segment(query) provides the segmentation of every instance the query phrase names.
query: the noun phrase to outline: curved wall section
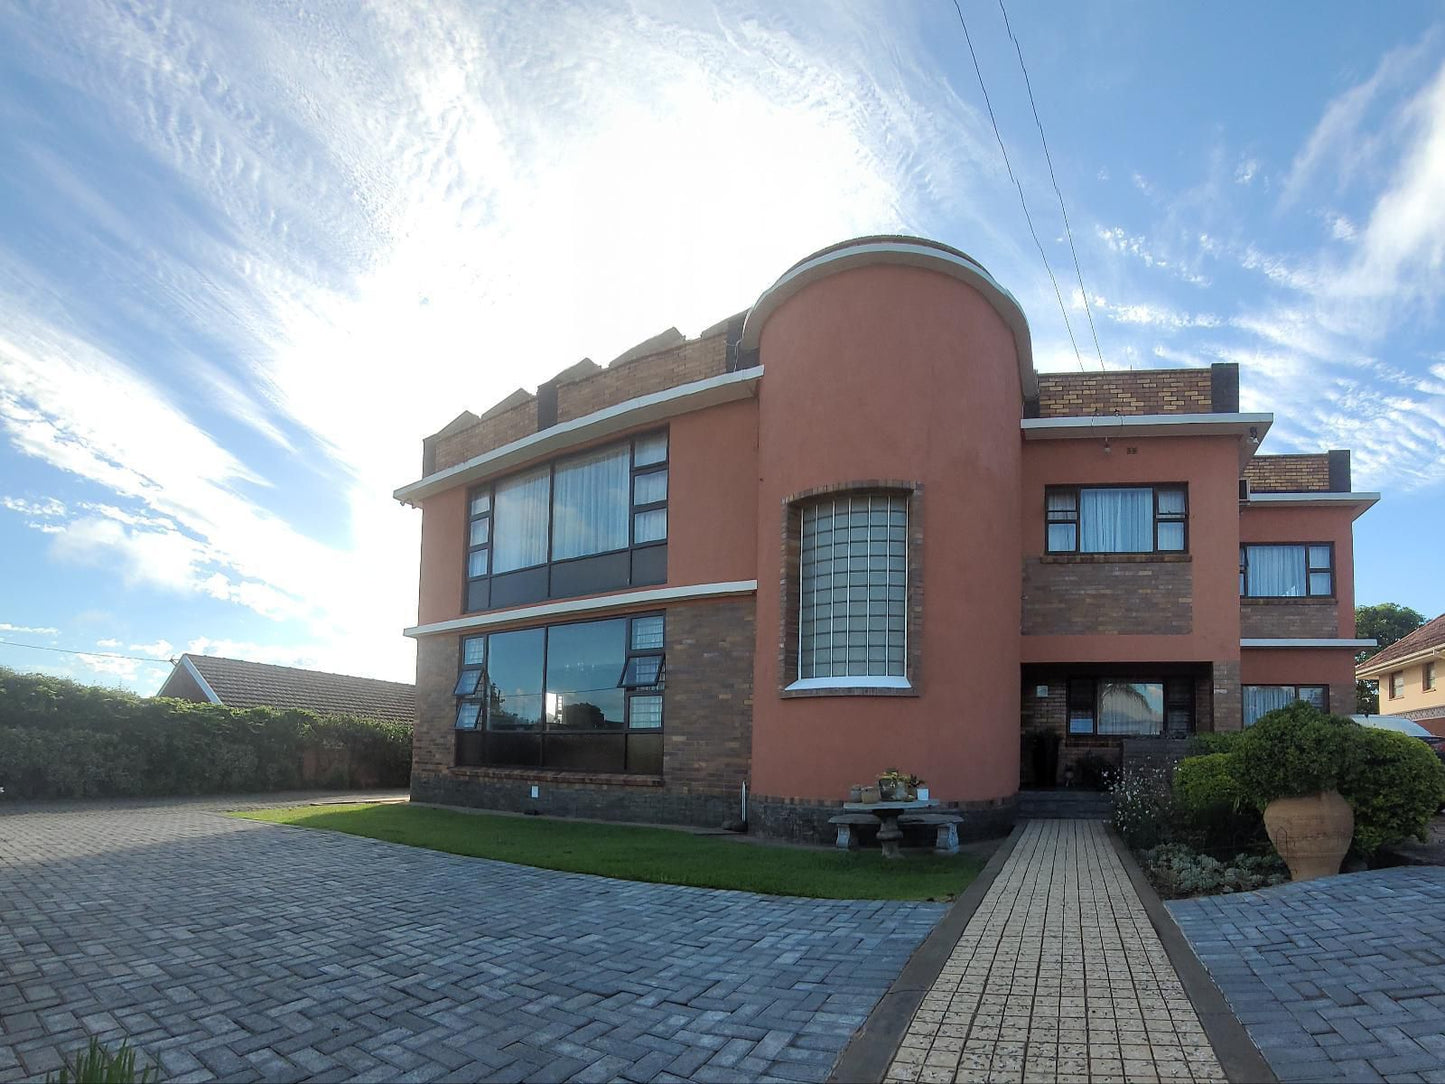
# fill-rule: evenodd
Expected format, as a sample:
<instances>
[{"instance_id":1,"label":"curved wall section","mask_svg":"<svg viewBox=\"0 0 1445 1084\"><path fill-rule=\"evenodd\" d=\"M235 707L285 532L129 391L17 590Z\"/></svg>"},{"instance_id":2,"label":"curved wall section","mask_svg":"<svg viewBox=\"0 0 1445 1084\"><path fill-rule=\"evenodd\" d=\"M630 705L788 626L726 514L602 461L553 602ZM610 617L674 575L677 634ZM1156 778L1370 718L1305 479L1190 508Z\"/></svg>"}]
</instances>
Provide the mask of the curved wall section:
<instances>
[{"instance_id":1,"label":"curved wall section","mask_svg":"<svg viewBox=\"0 0 1445 1084\"><path fill-rule=\"evenodd\" d=\"M843 801L849 787L892 767L923 776L937 800L964 803L1004 800L1017 791L1019 750L1021 409L1022 391L1016 333L978 290L952 276L922 267L886 263L853 267L812 281L779 304L756 332L766 375L760 395L757 635L752 784L758 797L822 804ZM910 609L915 611L908 648L910 689L786 691L797 677L796 622L789 585L798 573L789 502L804 494L862 482L889 488L917 486L910 508Z\"/></svg>"}]
</instances>

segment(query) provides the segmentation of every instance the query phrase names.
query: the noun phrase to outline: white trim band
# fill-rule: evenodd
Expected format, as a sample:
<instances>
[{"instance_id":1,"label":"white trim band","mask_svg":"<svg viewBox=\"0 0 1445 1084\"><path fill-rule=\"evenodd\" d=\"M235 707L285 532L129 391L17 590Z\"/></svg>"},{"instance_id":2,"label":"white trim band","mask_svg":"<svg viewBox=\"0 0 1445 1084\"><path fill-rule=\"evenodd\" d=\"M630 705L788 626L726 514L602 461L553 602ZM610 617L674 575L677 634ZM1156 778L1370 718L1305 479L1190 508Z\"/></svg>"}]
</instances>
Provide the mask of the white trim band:
<instances>
[{"instance_id":1,"label":"white trim band","mask_svg":"<svg viewBox=\"0 0 1445 1084\"><path fill-rule=\"evenodd\" d=\"M1317 638L1290 638L1268 639L1240 639L1240 648L1267 649L1332 648L1359 650L1376 646L1376 639Z\"/></svg>"},{"instance_id":2,"label":"white trim band","mask_svg":"<svg viewBox=\"0 0 1445 1084\"><path fill-rule=\"evenodd\" d=\"M907 678L894 676L835 676L797 680L786 686L784 692L831 689L913 689Z\"/></svg>"},{"instance_id":3,"label":"white trim band","mask_svg":"<svg viewBox=\"0 0 1445 1084\"><path fill-rule=\"evenodd\" d=\"M550 427L459 463L394 490L393 499L409 504L455 486L473 483L527 462L565 450L573 446L697 410L750 397L763 373L761 365L680 385L629 400Z\"/></svg>"},{"instance_id":4,"label":"white trim band","mask_svg":"<svg viewBox=\"0 0 1445 1084\"><path fill-rule=\"evenodd\" d=\"M592 613L621 607L755 593L757 580L747 580L649 589L582 598L497 611L406 628L403 635L414 638L430 635L487 628L499 625L568 615Z\"/></svg>"},{"instance_id":5,"label":"white trim band","mask_svg":"<svg viewBox=\"0 0 1445 1084\"><path fill-rule=\"evenodd\" d=\"M1026 440L1065 439L1163 435L1226 435L1249 436L1252 428L1257 439L1263 439L1274 419L1271 413L1193 413L1181 414L1068 416L1064 417L1021 419L1020 426Z\"/></svg>"},{"instance_id":6,"label":"white trim band","mask_svg":"<svg viewBox=\"0 0 1445 1084\"><path fill-rule=\"evenodd\" d=\"M1359 665L1356 670L1357 677L1366 678L1380 676L1418 663L1445 658L1445 645L1438 645L1431 647L1423 648L1392 659L1377 663L1378 656L1367 660Z\"/></svg>"},{"instance_id":7,"label":"white trim band","mask_svg":"<svg viewBox=\"0 0 1445 1084\"><path fill-rule=\"evenodd\" d=\"M187 655L183 654L180 658L180 662L194 679L212 704L222 704L220 698Z\"/></svg>"},{"instance_id":8,"label":"white trim band","mask_svg":"<svg viewBox=\"0 0 1445 1084\"><path fill-rule=\"evenodd\" d=\"M1038 394L1037 376L1034 370L1030 330L1023 310L1017 299L972 258L926 239L898 237L894 238L864 238L834 246L795 265L760 295L745 319L739 348L746 350L758 349L764 324L783 303L812 283L853 268L880 265L897 265L917 267L941 273L962 282L977 290L1010 328L1015 342L1018 367L1024 398L1035 398Z\"/></svg>"},{"instance_id":9,"label":"white trim band","mask_svg":"<svg viewBox=\"0 0 1445 1084\"><path fill-rule=\"evenodd\" d=\"M1279 507L1318 507L1341 506L1354 507L1356 519L1381 499L1381 493L1368 491L1354 492L1272 492L1258 493L1251 491L1244 504Z\"/></svg>"}]
</instances>

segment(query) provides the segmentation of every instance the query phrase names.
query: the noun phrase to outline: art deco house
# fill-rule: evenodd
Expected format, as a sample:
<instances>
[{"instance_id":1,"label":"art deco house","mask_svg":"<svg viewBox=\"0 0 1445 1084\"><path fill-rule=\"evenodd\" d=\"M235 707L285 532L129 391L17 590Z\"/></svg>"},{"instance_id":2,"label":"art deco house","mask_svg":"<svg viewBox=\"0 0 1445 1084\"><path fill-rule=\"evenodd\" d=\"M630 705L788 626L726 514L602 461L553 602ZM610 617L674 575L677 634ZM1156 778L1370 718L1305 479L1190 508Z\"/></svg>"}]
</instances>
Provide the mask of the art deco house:
<instances>
[{"instance_id":1,"label":"art deco house","mask_svg":"<svg viewBox=\"0 0 1445 1084\"><path fill-rule=\"evenodd\" d=\"M794 265L746 311L688 340L671 330L601 368L587 360L477 416L467 413L424 442L423 477L395 494L423 511L419 617L413 793L417 800L641 821L713 824L739 817L744 799L752 829L794 838L817 835L852 785L892 767L917 773L979 833L1011 820L1019 786L1059 783L1085 755L1117 763L1132 744L1238 727L1296 697L1344 709L1354 697L1352 523L1377 495L1351 492L1348 452L1259 456L1273 416L1239 412L1237 368L1036 374L1023 310L977 261L945 245L913 238L875 236L832 246ZM1021 776L1021 735L1056 732L1063 746L1053 780Z\"/></svg>"}]
</instances>

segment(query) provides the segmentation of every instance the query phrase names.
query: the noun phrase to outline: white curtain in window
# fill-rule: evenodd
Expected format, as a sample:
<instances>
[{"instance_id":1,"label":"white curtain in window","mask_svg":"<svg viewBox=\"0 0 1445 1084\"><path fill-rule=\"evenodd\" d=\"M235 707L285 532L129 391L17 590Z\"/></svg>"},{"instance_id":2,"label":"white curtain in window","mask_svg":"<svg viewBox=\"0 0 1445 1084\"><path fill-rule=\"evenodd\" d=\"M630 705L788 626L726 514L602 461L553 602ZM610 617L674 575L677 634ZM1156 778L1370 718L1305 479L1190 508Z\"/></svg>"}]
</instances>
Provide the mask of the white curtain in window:
<instances>
[{"instance_id":1,"label":"white curtain in window","mask_svg":"<svg viewBox=\"0 0 1445 1084\"><path fill-rule=\"evenodd\" d=\"M1296 597L1306 595L1305 547L1301 546L1281 545L1247 546L1247 595L1263 597Z\"/></svg>"},{"instance_id":2,"label":"white curtain in window","mask_svg":"<svg viewBox=\"0 0 1445 1084\"><path fill-rule=\"evenodd\" d=\"M492 555L494 574L546 563L547 557L550 475L547 467L499 482L495 492Z\"/></svg>"},{"instance_id":3,"label":"white curtain in window","mask_svg":"<svg viewBox=\"0 0 1445 1084\"><path fill-rule=\"evenodd\" d=\"M1243 721L1245 726L1250 726L1266 713L1289 706L1296 698L1295 689L1291 686L1256 686L1246 685L1242 687L1243 711Z\"/></svg>"},{"instance_id":4,"label":"white curtain in window","mask_svg":"<svg viewBox=\"0 0 1445 1084\"><path fill-rule=\"evenodd\" d=\"M559 560L627 548L630 507L629 494L629 449L623 445L559 463L556 470L553 516L552 559Z\"/></svg>"},{"instance_id":5,"label":"white curtain in window","mask_svg":"<svg viewBox=\"0 0 1445 1084\"><path fill-rule=\"evenodd\" d=\"M1080 490L1081 552L1112 553L1149 552L1153 550L1153 491L1148 488L1097 488Z\"/></svg>"}]
</instances>

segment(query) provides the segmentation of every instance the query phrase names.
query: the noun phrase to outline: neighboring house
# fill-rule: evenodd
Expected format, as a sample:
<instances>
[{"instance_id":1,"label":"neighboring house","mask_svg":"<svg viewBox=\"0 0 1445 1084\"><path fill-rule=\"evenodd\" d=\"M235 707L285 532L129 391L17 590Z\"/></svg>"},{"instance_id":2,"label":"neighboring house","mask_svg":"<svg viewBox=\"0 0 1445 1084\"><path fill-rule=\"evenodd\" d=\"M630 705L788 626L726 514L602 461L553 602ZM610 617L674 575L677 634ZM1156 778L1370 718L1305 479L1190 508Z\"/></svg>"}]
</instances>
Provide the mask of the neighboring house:
<instances>
[{"instance_id":1,"label":"neighboring house","mask_svg":"<svg viewBox=\"0 0 1445 1084\"><path fill-rule=\"evenodd\" d=\"M205 655L182 654L156 695L238 708L271 707L282 709L303 709L325 714L342 714L412 724L416 720L414 685Z\"/></svg>"},{"instance_id":2,"label":"neighboring house","mask_svg":"<svg viewBox=\"0 0 1445 1084\"><path fill-rule=\"evenodd\" d=\"M1357 666L1357 678L1379 680L1379 713L1404 717L1418 722L1436 735L1445 736L1445 615L1440 615Z\"/></svg>"},{"instance_id":3,"label":"neighboring house","mask_svg":"<svg viewBox=\"0 0 1445 1084\"><path fill-rule=\"evenodd\" d=\"M738 816L744 783L750 824L768 835L816 837L853 785L892 767L922 775L942 802L969 811L975 832L1010 822L1021 781L1021 731L1046 729L1062 735L1065 766L1090 753L1118 763L1126 743L1236 728L1297 696L1342 711L1353 705L1353 521L1378 495L1351 492L1348 452L1258 457L1272 414L1239 412L1238 367L1036 374L1027 322L1018 302L969 256L933 241L887 236L849 241L814 254L785 273L751 308L687 341L673 329L601 368L588 360L478 416L465 413L423 444L423 476L395 494L423 511L418 626L418 707L412 792L417 800L648 821L715 823Z\"/></svg>"}]
</instances>

